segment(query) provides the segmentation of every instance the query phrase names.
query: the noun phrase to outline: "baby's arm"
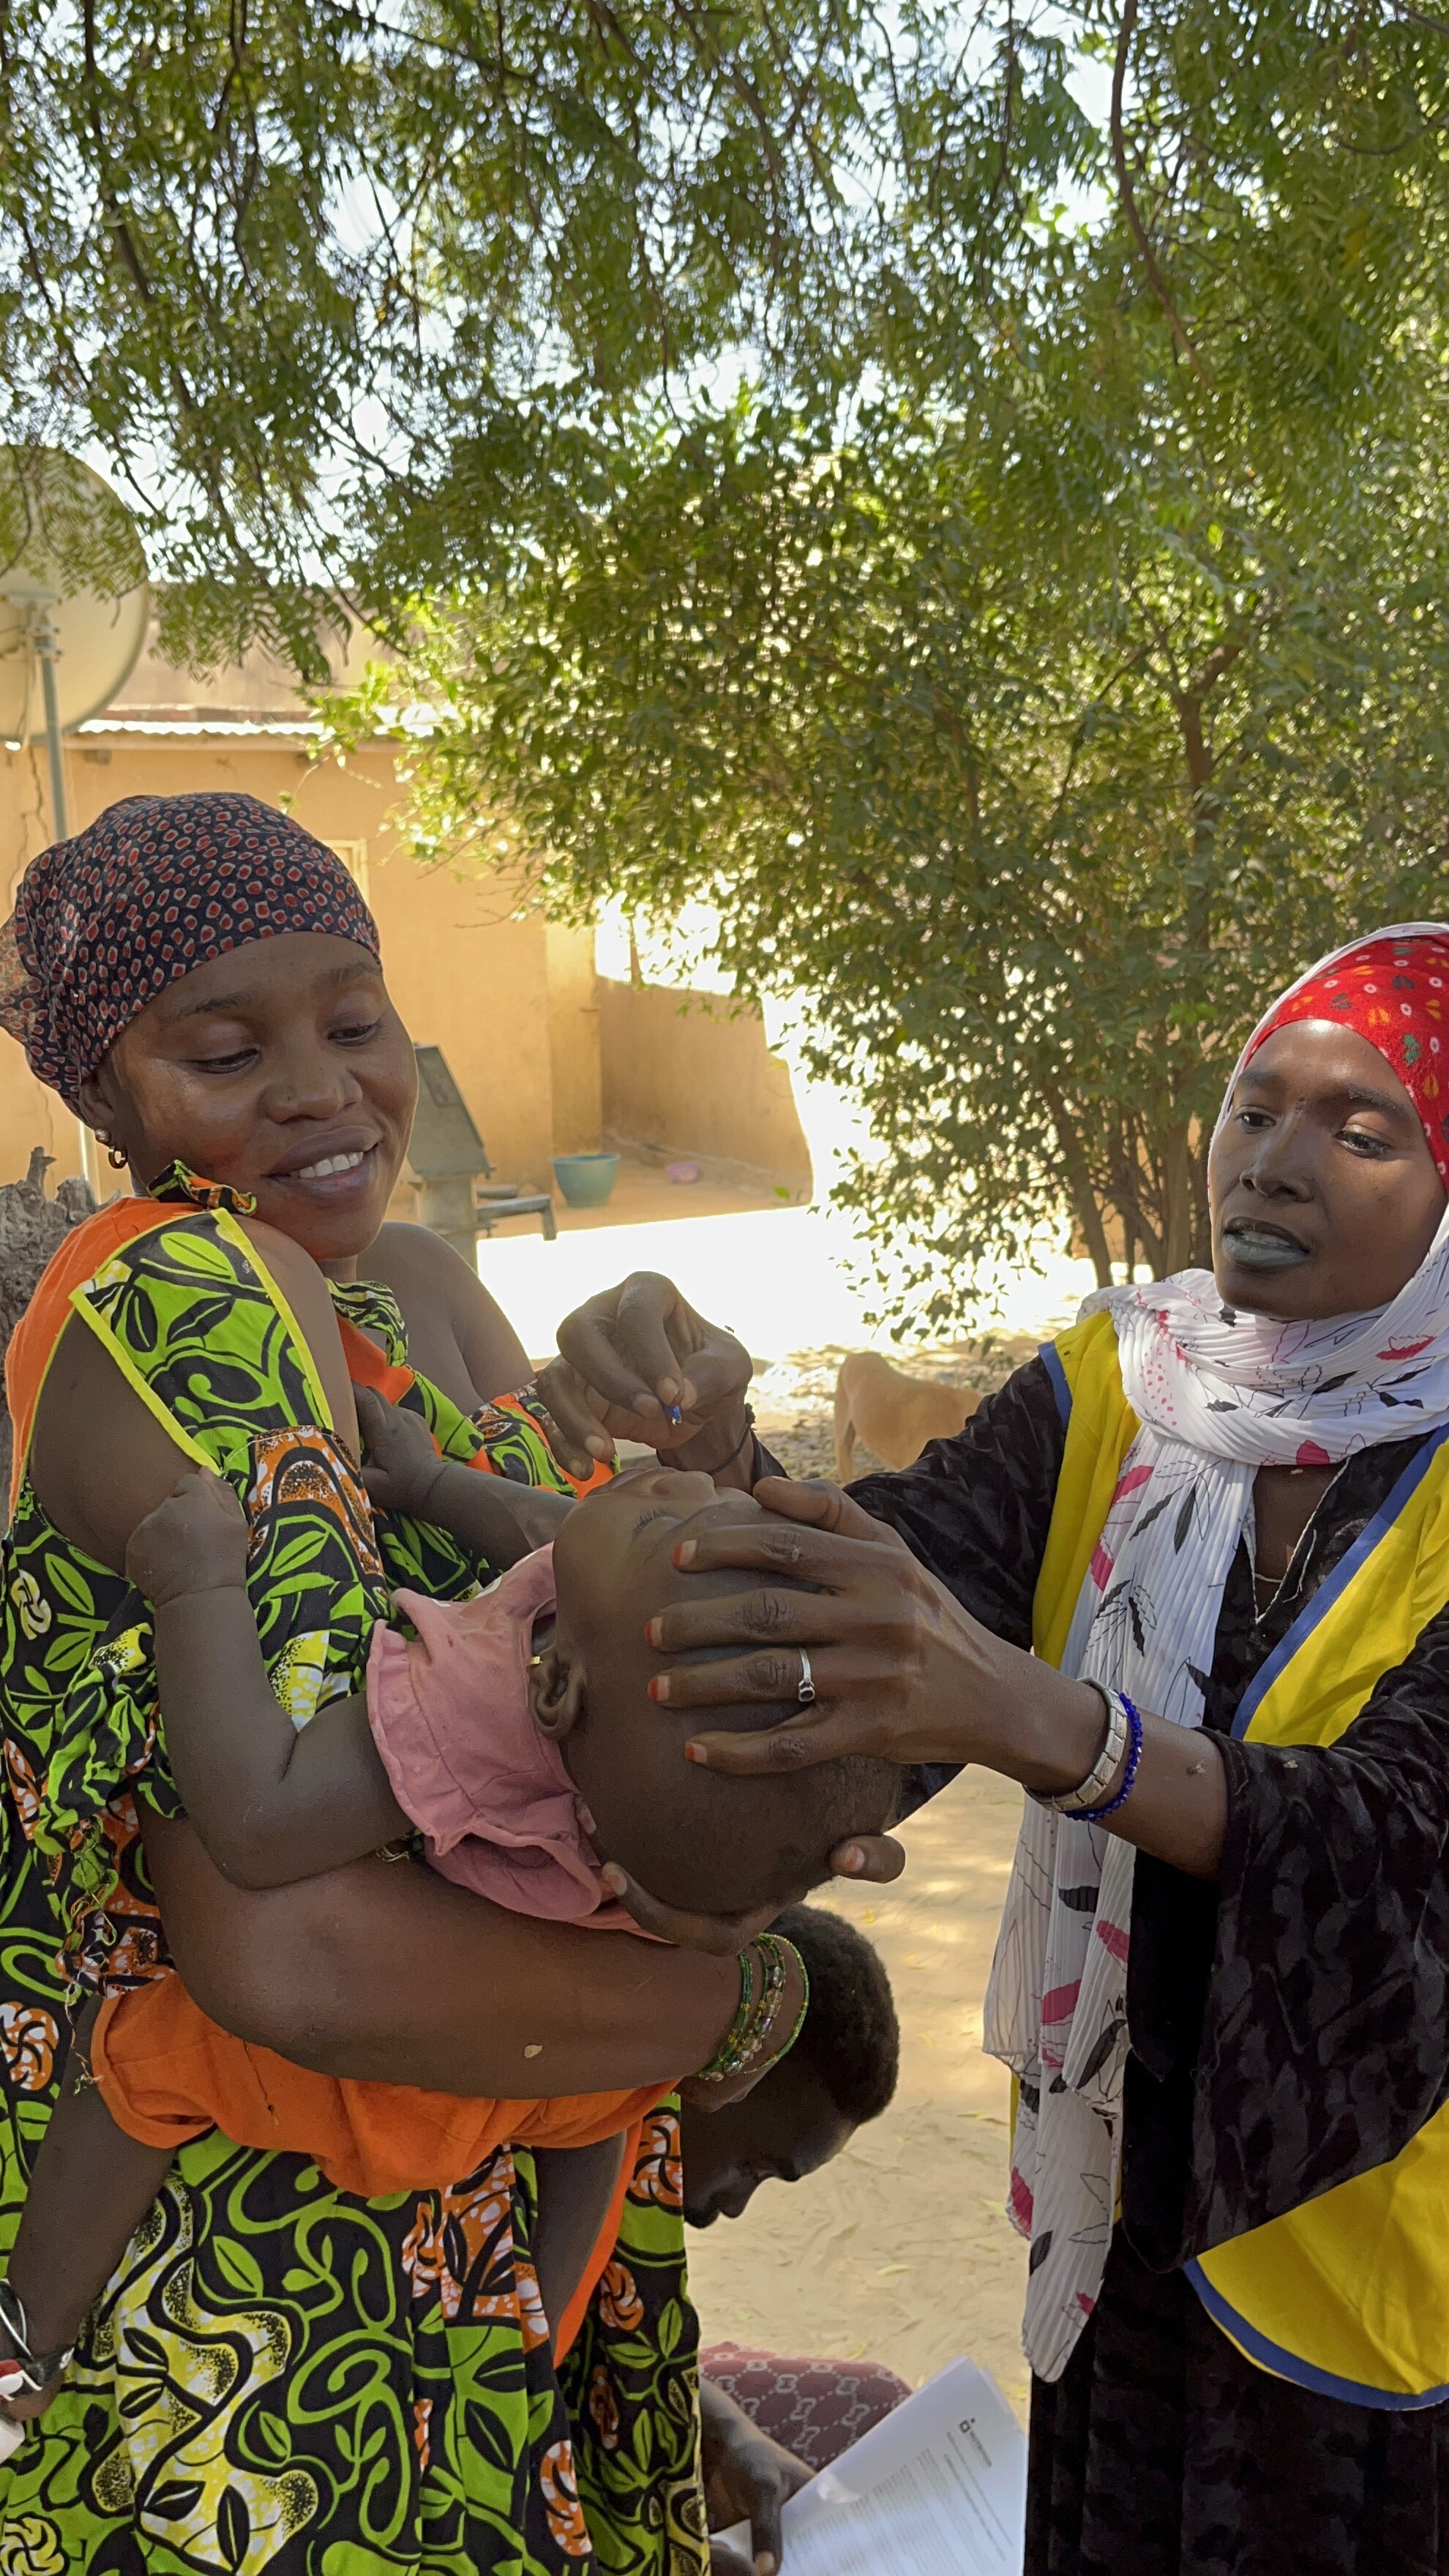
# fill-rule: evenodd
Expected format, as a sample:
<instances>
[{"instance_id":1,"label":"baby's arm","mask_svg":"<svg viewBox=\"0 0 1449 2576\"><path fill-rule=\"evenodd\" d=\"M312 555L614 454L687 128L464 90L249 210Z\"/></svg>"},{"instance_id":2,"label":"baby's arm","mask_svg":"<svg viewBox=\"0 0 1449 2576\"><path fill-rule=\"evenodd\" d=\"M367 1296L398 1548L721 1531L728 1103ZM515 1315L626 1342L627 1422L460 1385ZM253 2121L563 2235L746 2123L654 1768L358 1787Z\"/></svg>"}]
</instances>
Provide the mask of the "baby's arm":
<instances>
[{"instance_id":1,"label":"baby's arm","mask_svg":"<svg viewBox=\"0 0 1449 2576\"><path fill-rule=\"evenodd\" d=\"M153 1603L158 1690L172 1770L191 1821L215 1866L242 1886L259 1888L291 1883L345 1864L412 1830L410 1820L395 1801L372 1737L365 1697L332 1700L299 1732L281 1707L268 1678L246 1585L248 1534L245 1518L227 1483L207 1473L192 1473L136 1528L126 1552L126 1575Z\"/></svg>"},{"instance_id":2,"label":"baby's arm","mask_svg":"<svg viewBox=\"0 0 1449 2576\"><path fill-rule=\"evenodd\" d=\"M421 1417L386 1402L374 1389L354 1386L358 1419L367 1452L362 1477L374 1505L444 1529L471 1553L495 1567L505 1567L551 1541L573 1505L572 1498L441 1457Z\"/></svg>"}]
</instances>

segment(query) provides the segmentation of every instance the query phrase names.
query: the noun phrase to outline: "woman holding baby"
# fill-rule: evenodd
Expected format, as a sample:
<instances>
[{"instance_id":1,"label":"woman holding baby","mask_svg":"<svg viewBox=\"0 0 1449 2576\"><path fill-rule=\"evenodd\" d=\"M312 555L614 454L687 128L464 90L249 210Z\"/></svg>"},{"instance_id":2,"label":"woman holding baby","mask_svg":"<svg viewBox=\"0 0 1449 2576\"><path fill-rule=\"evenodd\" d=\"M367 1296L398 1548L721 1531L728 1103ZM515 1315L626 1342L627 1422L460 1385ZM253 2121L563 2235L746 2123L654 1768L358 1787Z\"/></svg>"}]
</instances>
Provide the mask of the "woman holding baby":
<instances>
[{"instance_id":1,"label":"woman holding baby","mask_svg":"<svg viewBox=\"0 0 1449 2576\"><path fill-rule=\"evenodd\" d=\"M835 1490L762 1481L758 1519L693 1532L676 1553L710 1585L651 1622L660 1706L700 1717L688 1757L737 1779L856 1752L927 1768L915 1795L977 1761L1029 1793L987 2001L986 2042L1017 2079L1009 2210L1030 2247L1024 2337L1033 2376L1027 2576L1449 2576L1449 1230L1449 926L1387 929L1322 961L1268 1009L1233 1071L1209 1157L1214 1268L1093 1297L1079 1322L913 1468ZM668 1443L658 1396L679 1377L665 1284L639 1279L571 1319L548 1398L582 1462L626 1423ZM749 1432L741 1383L691 1426L718 1451ZM773 1735L729 1733L728 1702L799 1701ZM717 1935L634 1894L641 1918L677 1941Z\"/></svg>"},{"instance_id":2,"label":"woman holding baby","mask_svg":"<svg viewBox=\"0 0 1449 2576\"><path fill-rule=\"evenodd\" d=\"M290 1814L292 1842L270 1885L229 1884L187 1817L158 1709L149 1609L125 1574L129 1542L191 1467L219 1478L242 1536L243 1627L205 1707L258 1654L270 1721L286 1712L276 1770L342 1728L394 1594L464 1607L499 1560L397 1495L373 1517L360 1476L356 1386L408 1415L432 1466L493 1465L527 1547L576 1490L553 1466L528 1399L472 1413L410 1364L404 1318L392 1293L359 1275L406 1151L416 1087L412 1048L385 994L372 919L339 862L295 825L243 796L130 800L31 866L0 963L0 1014L40 1076L96 1129L134 1185L67 1239L17 1334L8 1371L17 1463L6 1557L0 1951L0 2164L9 2241L61 2081L72 2021L87 2034L96 1999L167 1984L256 2065L289 2060L353 2104L373 2086L407 2124L444 2097L531 2107L624 2091L659 2104L592 2214L569 2210L580 2313L566 2355L536 2292L542 2154L509 2142L419 2188L342 2188L316 2157L267 2145L288 2135L281 2078L228 2133L191 2124L64 2372L48 2349L42 2281L24 2313L5 2285L5 2351L27 2343L51 2401L6 2468L0 2562L14 2576L182 2569L336 2576L387 2569L557 2576L598 2549L620 2576L690 2576L703 2565L692 2320L684 2299L676 2131L664 2094L684 2068L758 2074L791 2039L804 1991L789 1943L718 1959L540 1919L377 1850L399 1816L360 1720L342 1795ZM250 1786L213 1825L255 1848ZM419 1293L412 1311L448 1367L450 1325ZM348 1818L361 1856L319 1877ZM65 2084L84 2109L89 2066L79 2042ZM223 1631L202 1600L199 1636L216 1652Z\"/></svg>"}]
</instances>

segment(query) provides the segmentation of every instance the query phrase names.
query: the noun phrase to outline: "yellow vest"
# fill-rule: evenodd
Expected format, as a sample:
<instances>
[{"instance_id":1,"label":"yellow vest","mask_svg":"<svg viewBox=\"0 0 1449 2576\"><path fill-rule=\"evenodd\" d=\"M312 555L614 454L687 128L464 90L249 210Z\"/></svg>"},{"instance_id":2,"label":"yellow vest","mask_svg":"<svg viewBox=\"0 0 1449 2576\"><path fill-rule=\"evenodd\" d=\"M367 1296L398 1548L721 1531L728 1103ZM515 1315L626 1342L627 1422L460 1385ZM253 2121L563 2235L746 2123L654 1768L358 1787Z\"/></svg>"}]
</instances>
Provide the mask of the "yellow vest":
<instances>
[{"instance_id":1,"label":"yellow vest","mask_svg":"<svg viewBox=\"0 0 1449 2576\"><path fill-rule=\"evenodd\" d=\"M1382 2409L1413 2409L1449 2400L1449 2108L1446 2103L1395 2158L1188 2263L1187 2274L1212 2319L1254 2364L1325 2396ZM1234 1732L1255 1741L1281 1745L1334 1743L1362 1709L1379 1679L1407 1658L1423 1626L1449 1602L1449 1431L1449 1425L1417 1452L1370 1523L1311 1599L1244 1694ZM1059 1665L1076 1601L1124 1458L1139 1426L1124 1396L1111 1317L1095 1315L1043 1353L1067 1423L1065 1455L1034 1605L1034 1650Z\"/></svg>"}]
</instances>

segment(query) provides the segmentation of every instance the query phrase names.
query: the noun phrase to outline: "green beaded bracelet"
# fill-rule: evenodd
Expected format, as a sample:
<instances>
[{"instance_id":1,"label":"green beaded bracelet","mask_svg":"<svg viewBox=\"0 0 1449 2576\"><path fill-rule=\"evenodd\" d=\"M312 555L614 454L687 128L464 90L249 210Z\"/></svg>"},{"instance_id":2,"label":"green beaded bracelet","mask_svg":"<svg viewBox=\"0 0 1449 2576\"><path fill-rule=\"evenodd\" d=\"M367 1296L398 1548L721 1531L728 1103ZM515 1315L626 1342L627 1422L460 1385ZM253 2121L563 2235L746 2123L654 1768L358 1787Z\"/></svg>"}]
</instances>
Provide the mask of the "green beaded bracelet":
<instances>
[{"instance_id":1,"label":"green beaded bracelet","mask_svg":"<svg viewBox=\"0 0 1449 2576\"><path fill-rule=\"evenodd\" d=\"M766 1932L740 1954L741 2000L726 2036L710 2062L700 2072L700 2080L721 2082L750 2070L758 2061L778 2062L796 2042L808 2011L809 1980L805 1962L795 1945L776 1933ZM767 2047L779 2000L786 1986L791 1962L798 1968L803 1992L802 2006L788 2038L777 2049ZM757 1991L751 1952L759 1954L760 1979Z\"/></svg>"},{"instance_id":2,"label":"green beaded bracelet","mask_svg":"<svg viewBox=\"0 0 1449 2576\"><path fill-rule=\"evenodd\" d=\"M718 2080L738 2070L740 2046L749 2024L754 1992L754 1972L751 1951L748 1947L737 1955L741 1984L740 1998L725 2037L708 2063L700 2072L701 2080Z\"/></svg>"}]
</instances>

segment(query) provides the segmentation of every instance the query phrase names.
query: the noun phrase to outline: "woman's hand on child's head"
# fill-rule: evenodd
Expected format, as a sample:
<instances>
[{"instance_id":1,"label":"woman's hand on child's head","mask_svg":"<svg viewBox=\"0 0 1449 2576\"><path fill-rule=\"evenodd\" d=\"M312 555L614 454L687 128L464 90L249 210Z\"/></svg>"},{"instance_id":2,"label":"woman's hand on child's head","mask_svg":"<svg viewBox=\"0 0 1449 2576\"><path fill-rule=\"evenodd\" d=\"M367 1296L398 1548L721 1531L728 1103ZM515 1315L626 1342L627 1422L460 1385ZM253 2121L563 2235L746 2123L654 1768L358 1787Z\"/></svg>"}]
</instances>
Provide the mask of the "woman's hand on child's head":
<instances>
[{"instance_id":1,"label":"woman's hand on child's head","mask_svg":"<svg viewBox=\"0 0 1449 2576\"><path fill-rule=\"evenodd\" d=\"M616 1862L606 1862L601 1873L612 1898L621 1903L645 1932L674 1946L721 1956L735 1955L772 1924L781 1909L777 1902L745 1913L715 1915L675 1909L652 1896ZM843 1841L829 1854L832 1874L859 1882L888 1884L901 1875L906 1863L905 1850L892 1836L857 1834Z\"/></svg>"},{"instance_id":2,"label":"woman's hand on child's head","mask_svg":"<svg viewBox=\"0 0 1449 2576\"><path fill-rule=\"evenodd\" d=\"M604 1864L601 1874L612 1898L621 1903L645 1932L669 1944L714 1955L735 1956L770 1926L781 1909L777 1902L740 1914L712 1915L685 1911L664 1904L649 1894L616 1861Z\"/></svg>"},{"instance_id":3,"label":"woman's hand on child's head","mask_svg":"<svg viewBox=\"0 0 1449 2576\"><path fill-rule=\"evenodd\" d=\"M422 1417L386 1401L375 1389L354 1385L359 1427L366 1448L361 1478L372 1502L380 1509L425 1519L425 1504L446 1466Z\"/></svg>"},{"instance_id":4,"label":"woman's hand on child's head","mask_svg":"<svg viewBox=\"0 0 1449 2576\"><path fill-rule=\"evenodd\" d=\"M855 1835L840 1843L829 1855L833 1875L866 1883L889 1884L901 1875L906 1865L906 1850L891 1834Z\"/></svg>"},{"instance_id":5,"label":"woman's hand on child's head","mask_svg":"<svg viewBox=\"0 0 1449 2576\"><path fill-rule=\"evenodd\" d=\"M999 1696L1002 1657L1015 1653L983 1629L912 1555L900 1535L831 1484L765 1478L753 1487L762 1511L746 1522L714 1515L682 1533L672 1553L676 1569L698 1573L736 1569L757 1579L754 1589L673 1599L647 1623L647 1640L666 1661L648 1685L650 1697L678 1714L709 1712L684 1748L688 1759L739 1778L783 1773L857 1754L902 1765L978 1760L977 1712L990 1714ZM729 1707L764 1702L789 1711L777 1725L748 1732L726 1731ZM728 1658L707 1659L701 1648L736 1648Z\"/></svg>"},{"instance_id":6,"label":"woman's hand on child's head","mask_svg":"<svg viewBox=\"0 0 1449 2576\"><path fill-rule=\"evenodd\" d=\"M125 1553L126 1578L157 1608L179 1598L207 1591L240 1588L246 1585L250 1537L246 1516L228 1482L208 1470L192 1470L182 1477L164 1501L135 1527Z\"/></svg>"}]
</instances>

